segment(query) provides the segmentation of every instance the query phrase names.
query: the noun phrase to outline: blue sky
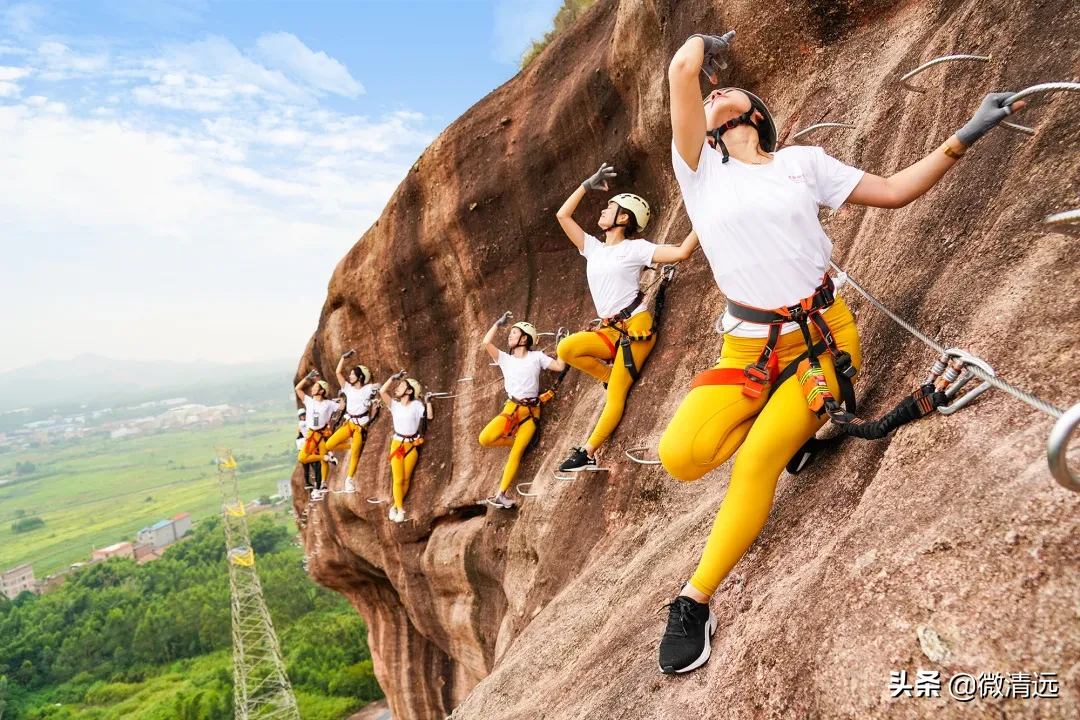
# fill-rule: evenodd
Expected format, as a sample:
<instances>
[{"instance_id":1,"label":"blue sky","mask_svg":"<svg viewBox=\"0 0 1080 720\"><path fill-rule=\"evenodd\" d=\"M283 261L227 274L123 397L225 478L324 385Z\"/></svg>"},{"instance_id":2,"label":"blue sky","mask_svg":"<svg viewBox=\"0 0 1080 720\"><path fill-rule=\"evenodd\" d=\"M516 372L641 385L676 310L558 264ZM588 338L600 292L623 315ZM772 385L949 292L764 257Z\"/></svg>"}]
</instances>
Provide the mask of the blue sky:
<instances>
[{"instance_id":1,"label":"blue sky","mask_svg":"<svg viewBox=\"0 0 1080 720\"><path fill-rule=\"evenodd\" d=\"M236 362L298 356L316 323L330 275L338 260L375 219L414 159L457 116L516 72L518 58L530 39L547 31L561 0L409 0L311 1L112 0L0 2L0 314L0 372L48 358L65 359L86 351L124 359L207 359Z\"/></svg>"}]
</instances>

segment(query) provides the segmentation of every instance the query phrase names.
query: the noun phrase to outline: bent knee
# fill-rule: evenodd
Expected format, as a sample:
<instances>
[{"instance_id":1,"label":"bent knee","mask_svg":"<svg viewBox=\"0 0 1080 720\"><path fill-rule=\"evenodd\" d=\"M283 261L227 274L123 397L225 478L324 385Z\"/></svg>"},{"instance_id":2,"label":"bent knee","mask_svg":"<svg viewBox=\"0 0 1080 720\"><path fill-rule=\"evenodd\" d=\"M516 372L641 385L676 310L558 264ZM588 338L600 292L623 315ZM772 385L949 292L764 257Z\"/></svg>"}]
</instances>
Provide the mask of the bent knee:
<instances>
[{"instance_id":1,"label":"bent knee","mask_svg":"<svg viewBox=\"0 0 1080 720\"><path fill-rule=\"evenodd\" d=\"M708 472L710 468L706 466L699 466L694 463L691 445L671 431L665 431L658 446L658 454L662 465L671 476L678 480L686 482L698 480Z\"/></svg>"}]
</instances>

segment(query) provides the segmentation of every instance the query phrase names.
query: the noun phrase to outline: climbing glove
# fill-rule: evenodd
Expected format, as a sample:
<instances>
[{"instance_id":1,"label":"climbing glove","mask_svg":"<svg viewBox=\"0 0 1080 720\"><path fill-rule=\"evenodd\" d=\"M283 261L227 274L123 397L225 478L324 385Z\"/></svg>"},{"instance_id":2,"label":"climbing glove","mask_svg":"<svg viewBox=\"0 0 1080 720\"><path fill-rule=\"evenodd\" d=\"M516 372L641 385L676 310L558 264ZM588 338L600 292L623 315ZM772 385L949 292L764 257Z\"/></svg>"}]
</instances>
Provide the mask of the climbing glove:
<instances>
[{"instance_id":1,"label":"climbing glove","mask_svg":"<svg viewBox=\"0 0 1080 720\"><path fill-rule=\"evenodd\" d=\"M1000 92L986 95L970 121L956 132L956 136L965 146L969 147L1004 119L1014 112L1012 107L1002 107L1002 101L1014 93Z\"/></svg>"},{"instance_id":2,"label":"climbing glove","mask_svg":"<svg viewBox=\"0 0 1080 720\"><path fill-rule=\"evenodd\" d=\"M347 359L355 355L356 353L355 349L350 349L342 355L342 359Z\"/></svg>"},{"instance_id":3,"label":"climbing glove","mask_svg":"<svg viewBox=\"0 0 1080 720\"><path fill-rule=\"evenodd\" d=\"M608 180L615 178L617 175L613 167L603 162L598 171L583 182L582 187L588 190L608 190Z\"/></svg>"},{"instance_id":4,"label":"climbing glove","mask_svg":"<svg viewBox=\"0 0 1080 720\"><path fill-rule=\"evenodd\" d=\"M509 311L506 311L495 323L497 327L504 327L509 324L509 321L513 314Z\"/></svg>"},{"instance_id":5,"label":"climbing glove","mask_svg":"<svg viewBox=\"0 0 1080 720\"><path fill-rule=\"evenodd\" d=\"M310 382L315 379L319 375L318 371L313 369L304 377L304 382Z\"/></svg>"},{"instance_id":6,"label":"climbing glove","mask_svg":"<svg viewBox=\"0 0 1080 720\"><path fill-rule=\"evenodd\" d=\"M727 63L723 56L729 51L731 42L735 35L735 31L730 31L721 36L697 34L690 37L700 37L704 42L704 54L701 71L715 84L718 80L717 73L727 67Z\"/></svg>"},{"instance_id":7,"label":"climbing glove","mask_svg":"<svg viewBox=\"0 0 1080 720\"><path fill-rule=\"evenodd\" d=\"M403 369L393 375L391 379L394 380L398 380L403 378L407 375L406 370Z\"/></svg>"}]
</instances>

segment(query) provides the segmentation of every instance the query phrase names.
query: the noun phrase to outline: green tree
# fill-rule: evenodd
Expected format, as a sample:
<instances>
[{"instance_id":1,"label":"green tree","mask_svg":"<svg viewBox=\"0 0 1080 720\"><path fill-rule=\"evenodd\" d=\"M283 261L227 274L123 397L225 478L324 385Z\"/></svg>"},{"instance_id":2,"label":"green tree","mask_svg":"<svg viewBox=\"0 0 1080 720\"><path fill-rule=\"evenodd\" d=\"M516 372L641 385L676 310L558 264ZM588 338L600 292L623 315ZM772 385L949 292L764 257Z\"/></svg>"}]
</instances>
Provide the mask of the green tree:
<instances>
[{"instance_id":1,"label":"green tree","mask_svg":"<svg viewBox=\"0 0 1080 720\"><path fill-rule=\"evenodd\" d=\"M6 709L8 705L9 687L9 683L6 675L0 675L0 720L2 720Z\"/></svg>"}]
</instances>

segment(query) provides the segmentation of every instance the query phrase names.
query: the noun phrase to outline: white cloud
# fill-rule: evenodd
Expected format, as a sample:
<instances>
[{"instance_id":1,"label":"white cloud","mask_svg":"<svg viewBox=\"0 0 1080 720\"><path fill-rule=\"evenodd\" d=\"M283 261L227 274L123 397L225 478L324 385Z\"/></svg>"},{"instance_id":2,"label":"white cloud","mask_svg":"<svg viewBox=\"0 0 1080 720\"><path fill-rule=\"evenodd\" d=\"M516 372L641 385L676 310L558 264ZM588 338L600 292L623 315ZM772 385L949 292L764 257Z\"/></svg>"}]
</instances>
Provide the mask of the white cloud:
<instances>
[{"instance_id":1,"label":"white cloud","mask_svg":"<svg viewBox=\"0 0 1080 720\"><path fill-rule=\"evenodd\" d=\"M425 116L405 110L370 116L344 114L319 105L326 93L356 98L364 89L337 60L309 48L294 37L279 32L245 54L226 38L216 36L143 54L129 50L111 57L75 40L36 42L26 59L0 69L0 223L6 240L49 251L23 254L5 266L13 280L0 283L0 307L16 308L13 319L3 321L9 342L0 345L0 368L29 360L19 348L33 347L38 356L64 356L82 350L129 357L198 356L240 360L259 352L276 357L301 351L325 296L327 278L340 257L376 218L417 155L435 137ZM50 277L49 299L31 312L25 303L44 276ZM41 311L55 319L48 334L40 331ZM223 307L243 320L229 319L222 335ZM54 86L50 81L75 77L86 81Z\"/></svg>"},{"instance_id":2,"label":"white cloud","mask_svg":"<svg viewBox=\"0 0 1080 720\"><path fill-rule=\"evenodd\" d=\"M497 0L493 7L494 23L492 42L492 58L502 63L517 66L531 39L539 39L547 32L551 30L554 16L563 0Z\"/></svg>"},{"instance_id":3,"label":"white cloud","mask_svg":"<svg viewBox=\"0 0 1080 720\"><path fill-rule=\"evenodd\" d=\"M28 68L4 66L0 66L0 81L9 81L18 80L27 76L31 73Z\"/></svg>"},{"instance_id":4,"label":"white cloud","mask_svg":"<svg viewBox=\"0 0 1080 720\"><path fill-rule=\"evenodd\" d=\"M9 6L4 12L4 24L17 34L29 34L33 32L38 24L45 16L45 10L40 4L32 2L24 2Z\"/></svg>"},{"instance_id":5,"label":"white cloud","mask_svg":"<svg viewBox=\"0 0 1080 720\"><path fill-rule=\"evenodd\" d=\"M318 89L347 97L354 98L365 92L363 86L353 78L346 67L340 62L322 52L314 52L293 34L281 32L261 36L256 43L256 49L270 66L283 70Z\"/></svg>"}]
</instances>

